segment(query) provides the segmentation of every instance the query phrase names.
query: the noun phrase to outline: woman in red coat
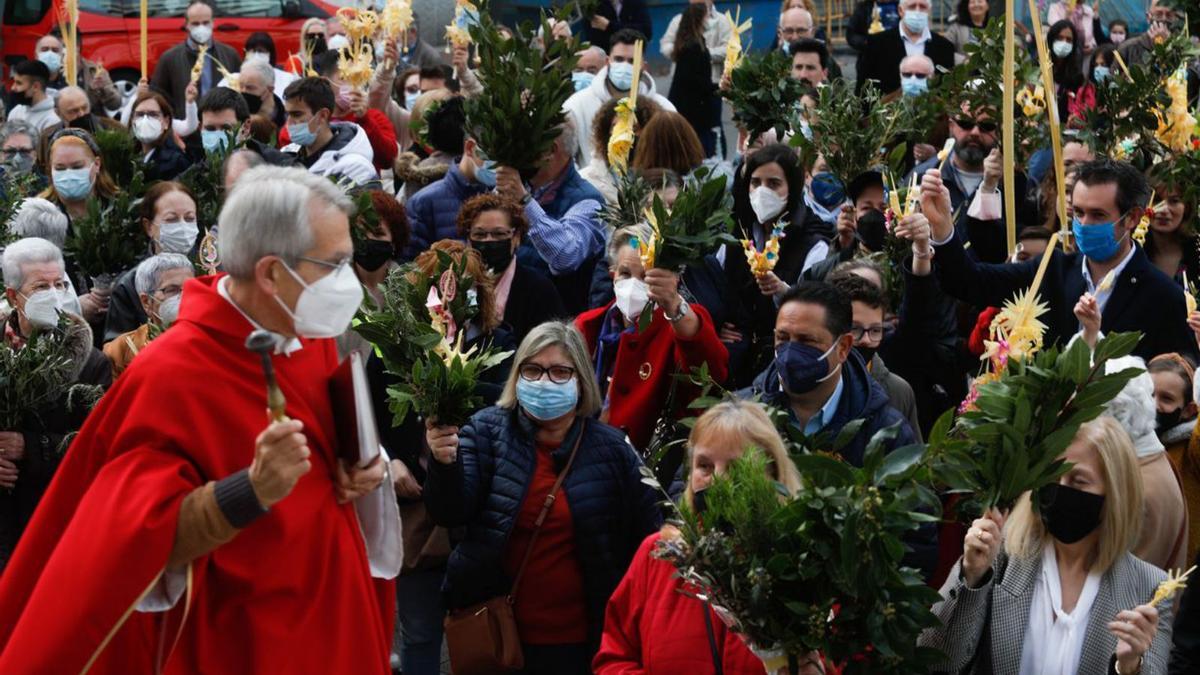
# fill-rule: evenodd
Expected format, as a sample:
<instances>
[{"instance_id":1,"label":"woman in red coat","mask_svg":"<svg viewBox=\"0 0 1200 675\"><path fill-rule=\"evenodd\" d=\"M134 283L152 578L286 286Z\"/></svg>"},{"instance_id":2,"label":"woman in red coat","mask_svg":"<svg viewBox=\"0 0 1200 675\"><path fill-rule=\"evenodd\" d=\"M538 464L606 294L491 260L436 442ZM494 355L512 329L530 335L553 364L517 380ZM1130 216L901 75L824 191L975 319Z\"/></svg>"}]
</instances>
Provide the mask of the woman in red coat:
<instances>
[{"instance_id":1,"label":"woman in red coat","mask_svg":"<svg viewBox=\"0 0 1200 675\"><path fill-rule=\"evenodd\" d=\"M607 305L580 314L574 323L585 337L604 401L600 420L624 430L637 450L644 450L667 400L673 373L689 371L706 363L714 381L723 381L727 375L728 353L718 337L710 316L704 308L687 302L679 293L679 276L667 270L644 268L637 251L630 243L635 237L646 242L650 236L649 227L641 225L621 228L613 234L608 249L610 272L614 280L615 300ZM654 302L653 319L645 331L638 332L636 324L647 302ZM681 389L676 396L676 411L685 409L688 398Z\"/></svg>"},{"instance_id":2,"label":"woman in red coat","mask_svg":"<svg viewBox=\"0 0 1200 675\"><path fill-rule=\"evenodd\" d=\"M625 576L608 602L600 649L592 663L596 675L639 675L647 673L686 673L690 675L708 675L719 671L727 675L765 675L763 663L751 652L740 637L728 629L708 605L684 593L682 582L674 576L674 565L651 556L660 539L679 536L670 526L644 540ZM724 474L726 467L751 446L761 448L772 460L773 477L789 492L799 487L800 478L775 428L760 403L732 400L712 407L698 419L689 439L690 476L683 499L691 506L694 494L708 487L714 475ZM800 675L817 675L827 672L815 654L802 660Z\"/></svg>"}]
</instances>

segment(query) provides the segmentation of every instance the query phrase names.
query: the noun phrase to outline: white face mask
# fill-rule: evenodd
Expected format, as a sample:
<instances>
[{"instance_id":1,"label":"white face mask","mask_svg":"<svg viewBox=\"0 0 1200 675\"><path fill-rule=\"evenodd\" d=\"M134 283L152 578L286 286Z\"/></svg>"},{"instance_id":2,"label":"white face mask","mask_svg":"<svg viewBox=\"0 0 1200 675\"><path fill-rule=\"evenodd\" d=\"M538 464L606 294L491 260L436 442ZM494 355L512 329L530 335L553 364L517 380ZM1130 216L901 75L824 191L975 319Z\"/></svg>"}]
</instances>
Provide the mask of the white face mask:
<instances>
[{"instance_id":1,"label":"white face mask","mask_svg":"<svg viewBox=\"0 0 1200 675\"><path fill-rule=\"evenodd\" d=\"M158 140L163 134L163 129L162 124L159 120L148 117L142 117L135 119L133 125L133 131L136 138L143 143L152 143Z\"/></svg>"},{"instance_id":2,"label":"white face mask","mask_svg":"<svg viewBox=\"0 0 1200 675\"><path fill-rule=\"evenodd\" d=\"M61 290L51 288L38 291L25 298L26 302L23 312L28 322L39 329L50 329L57 326L60 311L78 316L82 314L78 298L71 289Z\"/></svg>"},{"instance_id":3,"label":"white face mask","mask_svg":"<svg viewBox=\"0 0 1200 675\"><path fill-rule=\"evenodd\" d=\"M197 25L189 28L189 34L193 41L198 44L207 44L212 36L212 29L211 25Z\"/></svg>"},{"instance_id":4,"label":"white face mask","mask_svg":"<svg viewBox=\"0 0 1200 675\"><path fill-rule=\"evenodd\" d=\"M260 63L269 64L270 60L269 54L265 52L252 51L247 53L245 60L248 63Z\"/></svg>"},{"instance_id":5,"label":"white face mask","mask_svg":"<svg viewBox=\"0 0 1200 675\"><path fill-rule=\"evenodd\" d=\"M161 302L158 308L157 313L161 328L167 328L177 320L180 308L182 292Z\"/></svg>"},{"instance_id":6,"label":"white face mask","mask_svg":"<svg viewBox=\"0 0 1200 675\"><path fill-rule=\"evenodd\" d=\"M648 293L648 287L644 281L634 278L618 279L614 284L615 304L628 321L636 321L641 314L649 300Z\"/></svg>"},{"instance_id":7,"label":"white face mask","mask_svg":"<svg viewBox=\"0 0 1200 675\"><path fill-rule=\"evenodd\" d=\"M181 220L164 222L160 225L158 241L161 252L168 253L186 254L190 252L197 238L199 231L196 220Z\"/></svg>"},{"instance_id":8,"label":"white face mask","mask_svg":"<svg viewBox=\"0 0 1200 675\"><path fill-rule=\"evenodd\" d=\"M348 37L344 35L337 35L328 39L327 44L327 48L332 51L337 51L346 48L350 46L350 41Z\"/></svg>"},{"instance_id":9,"label":"white face mask","mask_svg":"<svg viewBox=\"0 0 1200 675\"><path fill-rule=\"evenodd\" d=\"M749 193L749 198L752 209L759 223L764 224L770 222L782 212L786 205L786 199L780 196L773 190L765 186L760 186Z\"/></svg>"},{"instance_id":10,"label":"white face mask","mask_svg":"<svg viewBox=\"0 0 1200 675\"><path fill-rule=\"evenodd\" d=\"M276 300L293 319L295 334L312 339L337 337L347 330L363 299L363 290L350 265L344 265L310 285L304 283L303 279L285 264L285 268L304 288L297 300L295 310L290 309L277 295Z\"/></svg>"},{"instance_id":11,"label":"white face mask","mask_svg":"<svg viewBox=\"0 0 1200 675\"><path fill-rule=\"evenodd\" d=\"M1059 58L1064 58L1070 55L1073 49L1073 43L1066 41L1055 41L1052 46L1052 50L1055 56Z\"/></svg>"}]
</instances>

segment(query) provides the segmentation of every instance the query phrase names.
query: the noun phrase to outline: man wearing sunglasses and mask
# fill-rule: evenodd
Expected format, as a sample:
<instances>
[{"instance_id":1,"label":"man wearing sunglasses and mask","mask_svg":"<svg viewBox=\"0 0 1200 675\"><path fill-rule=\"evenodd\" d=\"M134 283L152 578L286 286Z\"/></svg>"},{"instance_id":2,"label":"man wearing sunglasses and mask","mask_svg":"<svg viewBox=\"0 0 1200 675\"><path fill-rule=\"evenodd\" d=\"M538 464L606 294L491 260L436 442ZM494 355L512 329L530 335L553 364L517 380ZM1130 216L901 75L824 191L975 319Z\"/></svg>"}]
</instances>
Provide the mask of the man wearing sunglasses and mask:
<instances>
[{"instance_id":1,"label":"man wearing sunglasses and mask","mask_svg":"<svg viewBox=\"0 0 1200 675\"><path fill-rule=\"evenodd\" d=\"M354 252L349 225L354 203L331 181L298 168L258 167L243 174L219 214L219 245L226 274L185 281L177 321L140 354L92 413L38 511L38 526L28 530L0 585L0 673L77 672L95 664L97 672L146 672L158 660L175 672L235 672L252 663L317 672L386 673L391 641L391 622L373 579L394 578L399 570L399 520L382 453L366 464L343 459L347 449L357 458L358 448L340 448L330 382L338 363L335 339L347 330L364 296L351 264ZM286 400L282 414L267 416L266 359ZM274 335L261 354L246 348L247 338L260 329ZM78 611L66 617L60 609L68 600ZM158 641L166 622L173 626L165 643Z\"/></svg>"},{"instance_id":2,"label":"man wearing sunglasses and mask","mask_svg":"<svg viewBox=\"0 0 1200 675\"><path fill-rule=\"evenodd\" d=\"M1072 232L1076 251L1066 254L1053 249L1039 293L1049 309L1040 319L1047 327L1044 344L1064 343L1084 326L1096 326L1105 333L1138 331L1144 336L1132 353L1147 360L1161 353L1177 352L1195 357L1197 347L1188 325L1183 290L1151 263L1142 248L1134 243L1131 236L1143 213L1151 192L1144 176L1129 163L1107 159L1100 159L1078 165L1072 197ZM967 255L961 240L954 235L948 191L935 168L924 175L921 185L921 206L930 224L934 271L946 293L979 306L1001 306L1032 284L1042 257L1015 264L982 264Z\"/></svg>"}]
</instances>

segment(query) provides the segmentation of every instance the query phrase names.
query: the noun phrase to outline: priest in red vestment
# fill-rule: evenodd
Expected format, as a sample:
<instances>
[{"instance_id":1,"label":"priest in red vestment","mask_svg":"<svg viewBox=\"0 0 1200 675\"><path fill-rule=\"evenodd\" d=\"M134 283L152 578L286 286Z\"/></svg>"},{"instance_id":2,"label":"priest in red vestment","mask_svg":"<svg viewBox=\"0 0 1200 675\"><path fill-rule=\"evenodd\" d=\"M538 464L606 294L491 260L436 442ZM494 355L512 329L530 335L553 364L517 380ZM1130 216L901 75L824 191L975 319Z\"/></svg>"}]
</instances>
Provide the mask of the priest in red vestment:
<instances>
[{"instance_id":1,"label":"priest in red vestment","mask_svg":"<svg viewBox=\"0 0 1200 675\"><path fill-rule=\"evenodd\" d=\"M352 268L351 201L330 182L299 169L263 167L244 174L220 213L219 246L227 275L187 281L177 322L144 350L92 413L68 453L0 582L0 673L348 673L388 673L392 612L371 573L400 567L395 552L384 562L363 532L399 530L399 520L367 521L359 509L384 481L386 461L348 470L339 458L328 380L338 361L333 337L346 330L363 295ZM265 377L260 356L245 348L246 336L260 327L280 335L271 359L286 402L286 421L267 424Z\"/></svg>"}]
</instances>

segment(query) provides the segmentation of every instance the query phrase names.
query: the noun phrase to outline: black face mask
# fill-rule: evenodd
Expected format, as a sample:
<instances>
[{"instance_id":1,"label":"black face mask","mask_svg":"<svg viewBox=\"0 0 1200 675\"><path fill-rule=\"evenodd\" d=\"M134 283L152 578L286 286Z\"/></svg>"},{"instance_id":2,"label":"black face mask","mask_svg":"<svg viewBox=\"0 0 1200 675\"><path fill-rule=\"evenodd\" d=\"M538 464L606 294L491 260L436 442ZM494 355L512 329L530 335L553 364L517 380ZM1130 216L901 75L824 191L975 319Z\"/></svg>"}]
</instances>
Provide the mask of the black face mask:
<instances>
[{"instance_id":1,"label":"black face mask","mask_svg":"<svg viewBox=\"0 0 1200 675\"><path fill-rule=\"evenodd\" d=\"M878 350L878 347L855 346L854 348L862 357L865 364L869 367Z\"/></svg>"},{"instance_id":2,"label":"black face mask","mask_svg":"<svg viewBox=\"0 0 1200 675\"><path fill-rule=\"evenodd\" d=\"M355 244L354 261L357 265L369 272L377 271L393 257L393 247L391 242L381 240L365 239Z\"/></svg>"},{"instance_id":3,"label":"black face mask","mask_svg":"<svg viewBox=\"0 0 1200 675\"><path fill-rule=\"evenodd\" d=\"M859 237L864 245L872 252L883 250L886 233L886 222L883 212L873 209L857 218L857 228Z\"/></svg>"},{"instance_id":4,"label":"black face mask","mask_svg":"<svg viewBox=\"0 0 1200 675\"><path fill-rule=\"evenodd\" d=\"M13 107L21 105L29 106L33 105L31 97L27 93L23 92L11 91L9 97L10 103Z\"/></svg>"},{"instance_id":5,"label":"black face mask","mask_svg":"<svg viewBox=\"0 0 1200 675\"><path fill-rule=\"evenodd\" d=\"M698 515L703 515L706 510L706 493L708 488L693 491L692 502L692 510Z\"/></svg>"},{"instance_id":6,"label":"black face mask","mask_svg":"<svg viewBox=\"0 0 1200 675\"><path fill-rule=\"evenodd\" d=\"M1099 526L1106 497L1055 483L1043 487L1038 491L1037 498L1039 515L1047 531L1056 539L1065 544L1075 543L1086 537Z\"/></svg>"},{"instance_id":7,"label":"black face mask","mask_svg":"<svg viewBox=\"0 0 1200 675\"><path fill-rule=\"evenodd\" d=\"M1182 417L1183 407L1167 413L1161 412L1156 412L1156 432L1160 435L1180 424Z\"/></svg>"},{"instance_id":8,"label":"black face mask","mask_svg":"<svg viewBox=\"0 0 1200 675\"><path fill-rule=\"evenodd\" d=\"M93 133L95 132L95 126L93 117L89 114L87 115L83 115L68 123L67 126L71 128L81 129Z\"/></svg>"},{"instance_id":9,"label":"black face mask","mask_svg":"<svg viewBox=\"0 0 1200 675\"><path fill-rule=\"evenodd\" d=\"M472 240L470 244L479 254L484 265L492 270L494 274L502 274L508 267L513 257L513 253L511 240L503 240L481 241Z\"/></svg>"},{"instance_id":10,"label":"black face mask","mask_svg":"<svg viewBox=\"0 0 1200 675\"><path fill-rule=\"evenodd\" d=\"M328 50L325 37L321 35L314 35L310 36L305 36L305 43L306 47L311 53L313 57L318 56Z\"/></svg>"},{"instance_id":11,"label":"black face mask","mask_svg":"<svg viewBox=\"0 0 1200 675\"><path fill-rule=\"evenodd\" d=\"M262 107L263 101L260 96L255 96L242 92L242 96L247 104L250 114L257 114Z\"/></svg>"}]
</instances>

